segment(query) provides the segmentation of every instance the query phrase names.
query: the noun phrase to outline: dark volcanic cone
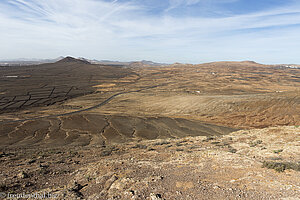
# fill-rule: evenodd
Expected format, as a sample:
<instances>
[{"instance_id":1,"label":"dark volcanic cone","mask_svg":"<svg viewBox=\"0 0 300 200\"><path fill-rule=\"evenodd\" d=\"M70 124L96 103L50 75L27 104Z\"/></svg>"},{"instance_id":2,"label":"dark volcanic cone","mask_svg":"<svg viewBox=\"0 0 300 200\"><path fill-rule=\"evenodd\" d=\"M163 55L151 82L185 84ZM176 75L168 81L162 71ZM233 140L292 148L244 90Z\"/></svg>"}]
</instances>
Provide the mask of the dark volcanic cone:
<instances>
[{"instance_id":1,"label":"dark volcanic cone","mask_svg":"<svg viewBox=\"0 0 300 200\"><path fill-rule=\"evenodd\" d=\"M69 57L66 57L56 62L57 63L79 63L88 64L92 64L86 60L73 58L74 57L67 56Z\"/></svg>"}]
</instances>

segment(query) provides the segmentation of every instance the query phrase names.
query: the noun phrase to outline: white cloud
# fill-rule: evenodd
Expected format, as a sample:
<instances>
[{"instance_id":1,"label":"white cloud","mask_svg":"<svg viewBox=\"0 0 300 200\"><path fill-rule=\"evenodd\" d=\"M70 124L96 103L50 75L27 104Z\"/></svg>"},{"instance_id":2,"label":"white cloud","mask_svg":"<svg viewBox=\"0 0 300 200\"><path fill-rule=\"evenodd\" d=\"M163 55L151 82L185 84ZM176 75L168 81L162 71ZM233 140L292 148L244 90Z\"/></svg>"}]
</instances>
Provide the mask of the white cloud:
<instances>
[{"instance_id":1,"label":"white cloud","mask_svg":"<svg viewBox=\"0 0 300 200\"><path fill-rule=\"evenodd\" d=\"M111 2L96 0L33 0L29 1L21 0L10 0L12 7L0 1L0 42L2 47L0 51L1 59L23 57L37 57L44 58L65 55L83 56L91 58L123 60L148 59L164 62L197 62L218 60L241 59L250 59L265 62L287 62L296 58L295 52L297 52L300 41L299 37L300 29L297 25L300 20L300 7L297 3L288 7L263 11L256 13L220 18L190 17L171 17L167 13L162 16L146 14L141 6L133 3L122 3L116 0ZM205 0L178 0L173 2L190 5ZM285 53L287 51L292 53Z\"/></svg>"},{"instance_id":2,"label":"white cloud","mask_svg":"<svg viewBox=\"0 0 300 200\"><path fill-rule=\"evenodd\" d=\"M215 4L217 4L230 3L235 2L240 0L168 0L169 2L169 6L165 11L167 12L178 7L183 5L186 6L191 6L196 4L201 3L206 6L208 5Z\"/></svg>"}]
</instances>

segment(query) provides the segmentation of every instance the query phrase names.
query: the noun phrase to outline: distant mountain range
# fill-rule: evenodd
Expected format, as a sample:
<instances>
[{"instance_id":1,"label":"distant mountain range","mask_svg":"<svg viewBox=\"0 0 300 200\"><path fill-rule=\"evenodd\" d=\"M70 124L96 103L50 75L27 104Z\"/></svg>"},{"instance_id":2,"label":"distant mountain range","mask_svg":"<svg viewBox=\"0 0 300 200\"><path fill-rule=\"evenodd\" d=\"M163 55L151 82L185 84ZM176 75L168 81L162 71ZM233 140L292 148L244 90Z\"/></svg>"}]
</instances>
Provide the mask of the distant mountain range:
<instances>
[{"instance_id":1,"label":"distant mountain range","mask_svg":"<svg viewBox=\"0 0 300 200\"><path fill-rule=\"evenodd\" d=\"M178 65L182 65L182 63L176 63L170 64L162 63L158 63L151 61L144 60L140 61L123 62L119 61L104 60L88 59L81 57L75 58L69 56L65 57L62 56L54 59L28 59L24 58L9 60L0 60L0 66L15 66L32 65L36 65L48 63L63 62L79 62L87 64L93 64L108 65L112 66L133 67L140 67L155 66ZM229 61L221 61L223 62L218 62L204 63L202 64L211 65L229 65L233 64L250 65L262 65L253 61L243 61L239 62ZM280 64L271 66L282 69L287 68L300 69L300 65L294 64Z\"/></svg>"},{"instance_id":2,"label":"distant mountain range","mask_svg":"<svg viewBox=\"0 0 300 200\"><path fill-rule=\"evenodd\" d=\"M156 66L167 65L169 64L161 63L157 63L152 61L148 61L144 60L140 61L124 62L116 61L104 60L88 59L80 57L78 58L74 58L69 56L65 57L62 56L54 59L27 59L23 58L10 60L0 60L0 65L3 66L12 66L31 65L35 65L47 63L64 62L75 61L75 60L79 61L83 61L84 63L99 64L106 65L127 66L137 67L150 66Z\"/></svg>"},{"instance_id":3,"label":"distant mountain range","mask_svg":"<svg viewBox=\"0 0 300 200\"><path fill-rule=\"evenodd\" d=\"M46 63L53 63L58 61L64 58L65 57L59 57L55 59L30 59L22 58L16 59L4 60L0 60L0 65L5 66L12 66L29 65L36 65Z\"/></svg>"}]
</instances>

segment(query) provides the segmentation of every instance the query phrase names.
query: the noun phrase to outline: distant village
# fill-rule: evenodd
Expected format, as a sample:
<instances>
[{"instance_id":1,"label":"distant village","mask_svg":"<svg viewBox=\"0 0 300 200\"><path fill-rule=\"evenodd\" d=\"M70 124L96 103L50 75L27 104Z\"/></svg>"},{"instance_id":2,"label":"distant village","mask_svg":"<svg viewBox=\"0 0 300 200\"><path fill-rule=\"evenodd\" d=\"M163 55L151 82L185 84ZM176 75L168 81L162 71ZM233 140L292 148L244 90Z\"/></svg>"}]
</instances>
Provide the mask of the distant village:
<instances>
[{"instance_id":1,"label":"distant village","mask_svg":"<svg viewBox=\"0 0 300 200\"><path fill-rule=\"evenodd\" d=\"M300 66L294 65L285 65L284 67L288 68L299 69L300 69Z\"/></svg>"}]
</instances>

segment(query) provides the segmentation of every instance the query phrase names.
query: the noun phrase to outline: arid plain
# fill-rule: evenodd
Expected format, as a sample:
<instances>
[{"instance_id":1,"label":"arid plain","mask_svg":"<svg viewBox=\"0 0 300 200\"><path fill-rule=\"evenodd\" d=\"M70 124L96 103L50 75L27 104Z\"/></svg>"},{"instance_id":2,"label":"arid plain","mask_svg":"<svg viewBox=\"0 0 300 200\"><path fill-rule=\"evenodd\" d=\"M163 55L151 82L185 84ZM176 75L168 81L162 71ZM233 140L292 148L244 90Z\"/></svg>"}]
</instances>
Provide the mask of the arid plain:
<instances>
[{"instance_id":1,"label":"arid plain","mask_svg":"<svg viewBox=\"0 0 300 200\"><path fill-rule=\"evenodd\" d=\"M147 66L137 63L127 66L93 65L85 61L68 57L55 63L32 66L0 67L0 163L1 167L0 182L0 192L9 193L20 193L47 192L58 195L58 199L232 199L297 199L300 195L300 68L287 68L283 65L264 65L249 61L241 62L219 62L195 65L185 64L177 64L161 66Z\"/></svg>"}]
</instances>

